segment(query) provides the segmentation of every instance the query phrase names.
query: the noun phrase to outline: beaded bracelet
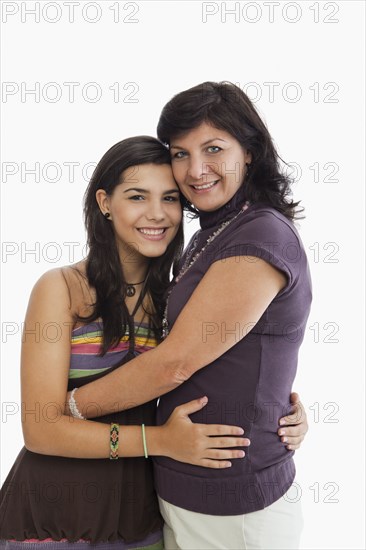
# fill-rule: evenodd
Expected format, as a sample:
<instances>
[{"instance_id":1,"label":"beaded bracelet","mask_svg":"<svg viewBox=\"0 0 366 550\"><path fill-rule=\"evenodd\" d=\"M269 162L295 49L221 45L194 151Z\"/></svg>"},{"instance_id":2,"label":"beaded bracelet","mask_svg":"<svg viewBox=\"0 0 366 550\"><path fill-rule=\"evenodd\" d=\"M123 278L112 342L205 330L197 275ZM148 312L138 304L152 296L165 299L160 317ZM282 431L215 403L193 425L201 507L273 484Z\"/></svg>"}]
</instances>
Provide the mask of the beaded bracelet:
<instances>
[{"instance_id":1,"label":"beaded bracelet","mask_svg":"<svg viewBox=\"0 0 366 550\"><path fill-rule=\"evenodd\" d=\"M110 459L113 460L117 460L118 458L119 433L119 424L113 423L111 423L110 432Z\"/></svg>"},{"instance_id":2,"label":"beaded bracelet","mask_svg":"<svg viewBox=\"0 0 366 550\"><path fill-rule=\"evenodd\" d=\"M86 419L79 411L77 407L76 402L74 396L74 394L78 388L74 388L71 393L68 404L69 405L69 409L73 417L85 420Z\"/></svg>"},{"instance_id":3,"label":"beaded bracelet","mask_svg":"<svg viewBox=\"0 0 366 550\"><path fill-rule=\"evenodd\" d=\"M141 425L142 431L142 436L143 446L144 454L145 458L148 458L147 444L146 440L145 425L143 424Z\"/></svg>"}]
</instances>

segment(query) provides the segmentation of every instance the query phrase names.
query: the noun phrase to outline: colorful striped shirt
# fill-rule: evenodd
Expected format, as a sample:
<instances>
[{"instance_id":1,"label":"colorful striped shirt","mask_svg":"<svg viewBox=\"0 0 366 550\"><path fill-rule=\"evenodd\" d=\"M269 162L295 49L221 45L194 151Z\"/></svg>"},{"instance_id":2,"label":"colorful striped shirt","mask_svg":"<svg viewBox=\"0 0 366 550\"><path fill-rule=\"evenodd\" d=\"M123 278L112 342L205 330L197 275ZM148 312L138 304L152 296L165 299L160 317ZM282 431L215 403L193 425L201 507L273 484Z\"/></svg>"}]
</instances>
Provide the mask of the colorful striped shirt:
<instances>
[{"instance_id":1,"label":"colorful striped shirt","mask_svg":"<svg viewBox=\"0 0 366 550\"><path fill-rule=\"evenodd\" d=\"M94 322L78 327L71 332L71 353L70 362L69 379L73 379L105 372L123 358L127 353L129 349L129 334L128 327L125 335L121 338L117 346L111 349L102 357L98 356L99 351L102 343L103 326L101 321L94 321ZM135 323L135 338L134 353L137 355L154 348L159 344L152 331L149 332L149 328L147 323Z\"/></svg>"}]
</instances>

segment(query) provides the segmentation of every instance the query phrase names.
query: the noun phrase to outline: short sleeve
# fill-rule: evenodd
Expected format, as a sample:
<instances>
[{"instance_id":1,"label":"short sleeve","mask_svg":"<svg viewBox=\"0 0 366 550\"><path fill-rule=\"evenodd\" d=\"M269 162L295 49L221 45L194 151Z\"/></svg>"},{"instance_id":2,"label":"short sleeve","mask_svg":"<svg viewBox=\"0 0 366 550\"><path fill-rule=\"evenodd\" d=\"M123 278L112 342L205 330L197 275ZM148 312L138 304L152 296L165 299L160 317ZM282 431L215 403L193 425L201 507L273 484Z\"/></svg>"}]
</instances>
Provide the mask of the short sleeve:
<instances>
[{"instance_id":1,"label":"short sleeve","mask_svg":"<svg viewBox=\"0 0 366 550\"><path fill-rule=\"evenodd\" d=\"M298 278L303 261L304 251L296 230L292 223L274 209L262 209L253 212L249 212L236 222L227 232L223 231L223 237L213 248L207 259L210 264L231 257L238 257L238 261L242 258L248 256L259 258L269 263L284 273L288 282L284 290L288 290Z\"/></svg>"}]
</instances>

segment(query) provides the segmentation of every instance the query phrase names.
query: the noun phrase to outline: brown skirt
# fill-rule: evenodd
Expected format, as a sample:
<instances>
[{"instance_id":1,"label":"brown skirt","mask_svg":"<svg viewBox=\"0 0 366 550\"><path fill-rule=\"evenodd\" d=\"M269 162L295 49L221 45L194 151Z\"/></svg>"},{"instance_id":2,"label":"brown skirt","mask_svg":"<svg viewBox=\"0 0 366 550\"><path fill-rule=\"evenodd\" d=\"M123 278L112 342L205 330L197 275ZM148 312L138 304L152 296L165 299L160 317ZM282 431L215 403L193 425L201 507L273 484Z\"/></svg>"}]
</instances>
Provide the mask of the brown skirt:
<instances>
[{"instance_id":1,"label":"brown skirt","mask_svg":"<svg viewBox=\"0 0 366 550\"><path fill-rule=\"evenodd\" d=\"M121 458L117 460L101 459L80 459L44 455L31 452L24 447L20 452L0 491L0 539L21 541L27 539L40 539L51 538L56 541L63 539L73 542L83 539L93 542L110 542L122 539L127 543L142 540L151 533L160 530L163 524L153 483L153 473L151 460L143 457L135 458ZM124 425L155 425L156 400L137 407L97 418L92 420L107 423L114 422ZM99 378L101 374L82 378L69 380L69 390ZM135 356L129 352L122 362L126 362ZM108 372L122 364L111 367Z\"/></svg>"}]
</instances>

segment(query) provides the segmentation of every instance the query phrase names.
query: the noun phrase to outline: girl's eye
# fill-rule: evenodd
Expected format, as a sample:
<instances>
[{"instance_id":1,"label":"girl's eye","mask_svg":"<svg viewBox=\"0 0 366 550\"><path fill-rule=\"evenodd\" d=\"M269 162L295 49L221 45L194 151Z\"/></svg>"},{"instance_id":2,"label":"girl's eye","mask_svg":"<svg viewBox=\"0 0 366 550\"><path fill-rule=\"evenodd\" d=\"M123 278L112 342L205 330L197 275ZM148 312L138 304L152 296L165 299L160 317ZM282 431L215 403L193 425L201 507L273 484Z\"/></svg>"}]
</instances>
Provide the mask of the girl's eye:
<instances>
[{"instance_id":1,"label":"girl's eye","mask_svg":"<svg viewBox=\"0 0 366 550\"><path fill-rule=\"evenodd\" d=\"M140 195L136 195L129 197L129 200L137 201L141 200L144 200L144 196Z\"/></svg>"},{"instance_id":2,"label":"girl's eye","mask_svg":"<svg viewBox=\"0 0 366 550\"><path fill-rule=\"evenodd\" d=\"M175 153L172 158L174 159L178 159L185 158L183 157L187 154L183 151L178 151L180 152Z\"/></svg>"},{"instance_id":3,"label":"girl's eye","mask_svg":"<svg viewBox=\"0 0 366 550\"><path fill-rule=\"evenodd\" d=\"M166 202L177 202L179 200L178 197L174 196L167 196L164 198Z\"/></svg>"},{"instance_id":4,"label":"girl's eye","mask_svg":"<svg viewBox=\"0 0 366 550\"><path fill-rule=\"evenodd\" d=\"M222 150L220 147L216 146L209 146L207 149L209 153L216 153Z\"/></svg>"}]
</instances>

